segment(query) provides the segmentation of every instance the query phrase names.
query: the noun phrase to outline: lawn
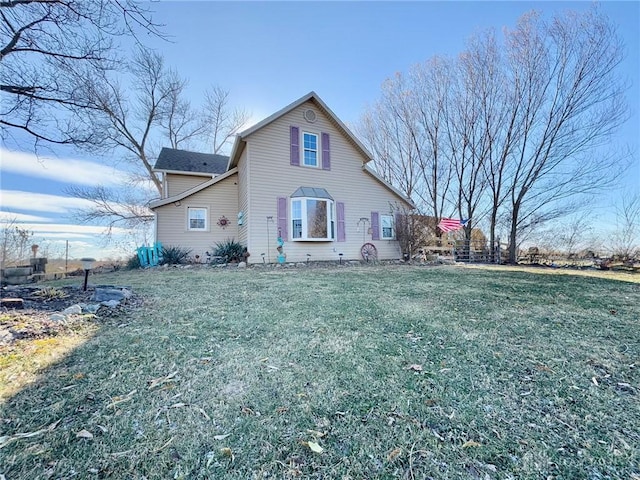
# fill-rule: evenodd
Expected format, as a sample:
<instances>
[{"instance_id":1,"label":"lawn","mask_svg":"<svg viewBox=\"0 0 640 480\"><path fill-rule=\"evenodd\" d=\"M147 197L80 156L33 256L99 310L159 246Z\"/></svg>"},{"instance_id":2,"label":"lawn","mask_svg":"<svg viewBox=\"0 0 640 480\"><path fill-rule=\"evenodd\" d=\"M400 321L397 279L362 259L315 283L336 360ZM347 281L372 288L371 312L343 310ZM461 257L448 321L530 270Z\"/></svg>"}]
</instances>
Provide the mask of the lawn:
<instances>
[{"instance_id":1,"label":"lawn","mask_svg":"<svg viewBox=\"0 0 640 480\"><path fill-rule=\"evenodd\" d=\"M531 272L450 267L381 266L369 267L225 270L217 269L123 272L93 278L94 282L130 285L145 301L133 314L105 320L56 363L40 370L38 379L0 405L0 479L60 478L196 479L201 478L256 479L274 478L537 479L605 478L640 479L640 283L570 275L541 275Z\"/></svg>"}]
</instances>

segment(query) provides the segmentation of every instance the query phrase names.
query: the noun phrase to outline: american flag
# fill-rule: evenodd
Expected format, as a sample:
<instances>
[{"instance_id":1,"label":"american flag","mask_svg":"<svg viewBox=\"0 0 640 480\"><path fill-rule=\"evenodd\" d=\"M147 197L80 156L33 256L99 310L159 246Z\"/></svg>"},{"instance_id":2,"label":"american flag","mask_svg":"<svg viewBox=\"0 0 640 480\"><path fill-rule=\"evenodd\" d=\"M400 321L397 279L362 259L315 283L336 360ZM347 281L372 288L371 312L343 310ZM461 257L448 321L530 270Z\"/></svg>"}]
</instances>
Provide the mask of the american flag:
<instances>
[{"instance_id":1,"label":"american flag","mask_svg":"<svg viewBox=\"0 0 640 480\"><path fill-rule=\"evenodd\" d=\"M439 228L444 232L454 231L462 228L468 223L469 219L464 220L447 218L442 218L438 225Z\"/></svg>"}]
</instances>

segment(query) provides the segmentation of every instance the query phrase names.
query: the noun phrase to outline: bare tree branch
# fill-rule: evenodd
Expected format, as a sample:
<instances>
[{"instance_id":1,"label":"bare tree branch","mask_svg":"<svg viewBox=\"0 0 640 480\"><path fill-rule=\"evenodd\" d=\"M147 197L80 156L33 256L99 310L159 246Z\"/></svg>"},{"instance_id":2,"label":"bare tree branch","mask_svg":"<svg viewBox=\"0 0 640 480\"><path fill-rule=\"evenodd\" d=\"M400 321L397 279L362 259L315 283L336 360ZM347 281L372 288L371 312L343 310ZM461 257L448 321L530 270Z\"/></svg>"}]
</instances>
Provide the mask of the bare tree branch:
<instances>
[{"instance_id":1,"label":"bare tree branch","mask_svg":"<svg viewBox=\"0 0 640 480\"><path fill-rule=\"evenodd\" d=\"M60 125L66 125L72 109L88 107L77 102L74 93L78 85L89 73L96 74L117 67L117 39L123 35L136 35L140 30L162 37L159 27L152 19L150 9L134 0L97 0L93 1L75 0L0 1L0 90L3 96L0 112L4 120L0 124L3 138L12 130L23 130L38 140L61 144L84 144L95 139L83 128L60 130Z\"/></svg>"}]
</instances>

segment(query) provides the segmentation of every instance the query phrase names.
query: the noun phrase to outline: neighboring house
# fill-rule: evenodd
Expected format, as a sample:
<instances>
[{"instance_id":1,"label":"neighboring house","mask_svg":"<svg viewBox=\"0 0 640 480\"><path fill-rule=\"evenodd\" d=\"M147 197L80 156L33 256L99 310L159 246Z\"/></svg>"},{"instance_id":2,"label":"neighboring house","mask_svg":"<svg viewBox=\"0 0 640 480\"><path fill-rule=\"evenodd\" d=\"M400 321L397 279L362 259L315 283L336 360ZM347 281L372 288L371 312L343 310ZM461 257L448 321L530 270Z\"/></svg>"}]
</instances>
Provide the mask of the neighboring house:
<instances>
[{"instance_id":1,"label":"neighboring house","mask_svg":"<svg viewBox=\"0 0 640 480\"><path fill-rule=\"evenodd\" d=\"M351 259L360 259L363 243L375 244L378 259L397 259L402 257L394 227L396 215L414 208L408 199L378 176L367 164L372 158L371 154L315 93L311 92L236 136L230 157L163 149L154 168L163 175L163 197L149 204L156 215L156 240L167 246L177 246L190 249L201 258L218 243L233 238L248 248L250 263L276 262L278 237L282 238L287 262L326 260Z\"/></svg>"}]
</instances>

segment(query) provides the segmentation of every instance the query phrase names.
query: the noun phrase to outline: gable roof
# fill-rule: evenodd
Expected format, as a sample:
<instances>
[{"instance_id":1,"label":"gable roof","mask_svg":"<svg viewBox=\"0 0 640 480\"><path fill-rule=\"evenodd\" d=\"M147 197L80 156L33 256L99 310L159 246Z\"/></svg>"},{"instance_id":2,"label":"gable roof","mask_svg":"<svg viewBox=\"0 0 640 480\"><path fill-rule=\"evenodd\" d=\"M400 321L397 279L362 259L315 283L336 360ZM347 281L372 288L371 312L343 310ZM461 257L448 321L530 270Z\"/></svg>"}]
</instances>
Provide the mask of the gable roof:
<instances>
[{"instance_id":1,"label":"gable roof","mask_svg":"<svg viewBox=\"0 0 640 480\"><path fill-rule=\"evenodd\" d=\"M163 147L154 167L154 170L168 172L198 174L218 175L227 171L229 157L222 155L201 153L184 150Z\"/></svg>"},{"instance_id":2,"label":"gable roof","mask_svg":"<svg viewBox=\"0 0 640 480\"><path fill-rule=\"evenodd\" d=\"M149 208L154 209L161 206L180 201L211 186L216 184L237 173L238 169L234 168L222 174L214 177L210 180L205 182L190 189L168 198L154 200L149 203Z\"/></svg>"},{"instance_id":3,"label":"gable roof","mask_svg":"<svg viewBox=\"0 0 640 480\"><path fill-rule=\"evenodd\" d=\"M377 172L372 169L367 165L363 165L362 170L371 176L383 186L387 189L392 192L409 205L411 209L417 209L416 205L415 205L411 199L407 197L399 190L383 179Z\"/></svg>"},{"instance_id":4,"label":"gable roof","mask_svg":"<svg viewBox=\"0 0 640 480\"><path fill-rule=\"evenodd\" d=\"M373 156L351 131L319 97L313 90L307 94L244 131L239 133L236 137L229 160L228 168L236 167L241 154L245 146L245 140L248 136L264 127L286 114L308 101L310 101L316 105L322 113L324 113L336 127L353 145L363 156L365 164L373 159Z\"/></svg>"}]
</instances>

